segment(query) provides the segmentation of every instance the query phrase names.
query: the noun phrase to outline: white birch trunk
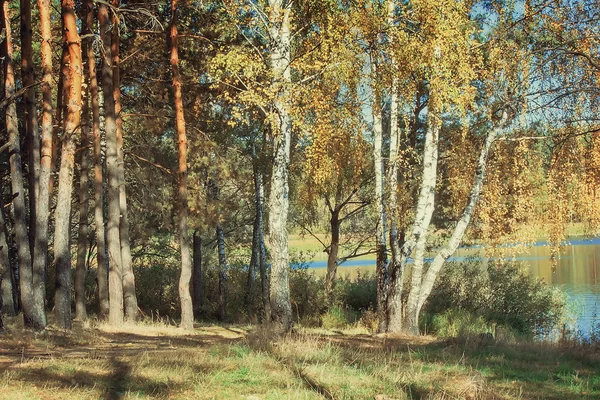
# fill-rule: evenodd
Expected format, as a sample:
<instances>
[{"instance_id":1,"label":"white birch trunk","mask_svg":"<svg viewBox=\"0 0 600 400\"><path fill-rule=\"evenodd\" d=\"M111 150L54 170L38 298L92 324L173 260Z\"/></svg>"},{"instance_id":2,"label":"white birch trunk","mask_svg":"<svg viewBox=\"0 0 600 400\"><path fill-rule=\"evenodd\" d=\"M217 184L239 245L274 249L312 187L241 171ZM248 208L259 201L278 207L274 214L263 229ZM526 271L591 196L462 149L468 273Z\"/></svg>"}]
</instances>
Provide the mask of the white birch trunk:
<instances>
[{"instance_id":1,"label":"white birch trunk","mask_svg":"<svg viewBox=\"0 0 600 400\"><path fill-rule=\"evenodd\" d=\"M415 251L410 290L403 325L403 329L413 333L418 333L418 321L413 321L411 310L416 309L420 288L427 234L434 208L435 190L437 175L438 153L438 143L441 121L431 109L428 113L428 127L426 133L423 160L423 169L421 186L417 206L415 219L410 237L403 245L401 252L400 268L405 268L409 257L413 250ZM392 301L396 302L396 308L400 307L401 298L396 294Z\"/></svg>"},{"instance_id":2,"label":"white birch trunk","mask_svg":"<svg viewBox=\"0 0 600 400\"><path fill-rule=\"evenodd\" d=\"M377 73L376 62L372 57L370 61L371 69L371 95L373 99L371 104L373 120L374 156L375 184L375 195L378 220L376 231L376 259L377 302L378 332L385 332L387 329L387 320L386 303L388 284L388 269L386 239L386 223L387 223L384 193L385 183L385 168L383 156L383 136L382 113L379 96L379 92L376 87Z\"/></svg>"},{"instance_id":3,"label":"white birch trunk","mask_svg":"<svg viewBox=\"0 0 600 400\"><path fill-rule=\"evenodd\" d=\"M289 173L291 130L291 119L287 107L288 95L288 87L291 82L290 64L291 58L291 38L290 25L291 3L284 0L269 0L269 17L270 23L271 51L270 57L273 76L273 85L276 94L273 103L276 114L272 129L274 135L273 148L274 153L269 202L269 239L272 261L272 266L270 286L271 320L274 324L275 329L284 332L291 330L293 324L288 279L289 264L287 223L289 204Z\"/></svg>"},{"instance_id":4,"label":"white birch trunk","mask_svg":"<svg viewBox=\"0 0 600 400\"><path fill-rule=\"evenodd\" d=\"M424 303L430 294L436 279L441 269L445 262L457 249L472 218L483 187L488 161L489 152L492 146L509 117L504 111L501 120L488 134L479 156L477 167L470 192L469 200L446 246L438 252L427 271L423 279L416 309L416 318L417 318Z\"/></svg>"}]
</instances>

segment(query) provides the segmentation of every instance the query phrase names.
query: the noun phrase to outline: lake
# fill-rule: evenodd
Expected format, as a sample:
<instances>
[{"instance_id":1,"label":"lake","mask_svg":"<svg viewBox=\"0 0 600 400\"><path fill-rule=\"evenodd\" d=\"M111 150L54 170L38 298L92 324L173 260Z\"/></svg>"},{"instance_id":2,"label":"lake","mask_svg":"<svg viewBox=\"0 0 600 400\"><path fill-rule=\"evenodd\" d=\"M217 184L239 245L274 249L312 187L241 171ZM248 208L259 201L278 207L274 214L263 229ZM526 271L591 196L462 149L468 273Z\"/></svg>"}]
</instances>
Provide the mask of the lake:
<instances>
[{"instance_id":1,"label":"lake","mask_svg":"<svg viewBox=\"0 0 600 400\"><path fill-rule=\"evenodd\" d=\"M533 275L542 279L547 283L558 287L567 293L570 299L570 308L576 321L576 327L584 336L588 335L594 325L600 323L600 278L600 238L585 239L577 238L572 238L563 247L557 267L553 270L550 255L550 248L546 242L539 242L525 250L519 256L506 258L526 263ZM358 273L375 272L375 259L371 260L350 260L340 266L337 272L342 276L349 275L354 278ZM483 247L460 248L451 260L456 261L461 261L474 256L483 256ZM326 261L316 261L308 264L310 268L318 275L325 275ZM451 267L451 263L445 267Z\"/></svg>"}]
</instances>

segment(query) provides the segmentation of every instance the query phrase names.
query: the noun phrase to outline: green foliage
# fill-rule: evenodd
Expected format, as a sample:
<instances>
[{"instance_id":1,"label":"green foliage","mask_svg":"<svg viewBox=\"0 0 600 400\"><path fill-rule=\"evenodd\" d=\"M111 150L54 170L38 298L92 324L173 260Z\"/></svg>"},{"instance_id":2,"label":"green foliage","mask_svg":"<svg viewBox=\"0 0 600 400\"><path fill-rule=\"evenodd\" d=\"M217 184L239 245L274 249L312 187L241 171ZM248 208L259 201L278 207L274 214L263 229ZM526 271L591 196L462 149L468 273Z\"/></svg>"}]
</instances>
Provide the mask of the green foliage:
<instances>
[{"instance_id":1,"label":"green foliage","mask_svg":"<svg viewBox=\"0 0 600 400\"><path fill-rule=\"evenodd\" d=\"M424 309L425 315L443 314L451 310L465 311L476 317L481 317L485 322L505 325L519 334L531 336L548 334L557 327L565 316L567 296L558 289L547 285L541 280L531 277L521 264L506 262L493 262L487 267L479 262L451 263L441 275Z\"/></svg>"},{"instance_id":2,"label":"green foliage","mask_svg":"<svg viewBox=\"0 0 600 400\"><path fill-rule=\"evenodd\" d=\"M336 305L332 307L321 317L322 327L326 329L341 329L353 324L357 322L360 317L360 313L348 307Z\"/></svg>"},{"instance_id":3,"label":"green foliage","mask_svg":"<svg viewBox=\"0 0 600 400\"><path fill-rule=\"evenodd\" d=\"M426 324L427 329L439 336L444 337L467 337L491 331L491 325L486 322L482 316L477 316L467 311L459 309L450 309L442 313L425 316Z\"/></svg>"},{"instance_id":4,"label":"green foliage","mask_svg":"<svg viewBox=\"0 0 600 400\"><path fill-rule=\"evenodd\" d=\"M179 279L180 269L178 265L164 263L162 264L154 264L150 266L138 266L134 268L134 272L136 279L136 290L138 298L138 302L142 311L148 315L153 315L174 316L179 314L180 306L178 288L177 284Z\"/></svg>"}]
</instances>

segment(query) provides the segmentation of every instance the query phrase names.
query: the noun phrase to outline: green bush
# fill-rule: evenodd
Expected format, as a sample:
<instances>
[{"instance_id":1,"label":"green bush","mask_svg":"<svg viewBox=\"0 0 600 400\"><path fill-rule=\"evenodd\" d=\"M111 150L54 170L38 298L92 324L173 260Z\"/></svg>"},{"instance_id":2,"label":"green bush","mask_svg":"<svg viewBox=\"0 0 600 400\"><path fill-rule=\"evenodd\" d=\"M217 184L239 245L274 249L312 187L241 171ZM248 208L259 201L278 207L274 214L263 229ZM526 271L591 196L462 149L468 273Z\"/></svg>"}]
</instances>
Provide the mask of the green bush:
<instances>
[{"instance_id":1,"label":"green bush","mask_svg":"<svg viewBox=\"0 0 600 400\"><path fill-rule=\"evenodd\" d=\"M450 310L464 311L474 316L481 317L487 322L506 326L516 333L527 336L544 335L556 328L564 316L566 307L566 295L557 288L547 285L539 279L530 276L525 266L510 262L491 262L487 267L479 261L461 263L450 263L439 277L432 293L425 306L423 323L432 324L430 329L435 330L430 315L442 315Z\"/></svg>"},{"instance_id":2,"label":"green bush","mask_svg":"<svg viewBox=\"0 0 600 400\"><path fill-rule=\"evenodd\" d=\"M322 316L321 319L322 323L322 327L326 329L340 329L346 327L355 323L360 317L360 313L357 312L345 307L336 305L327 310Z\"/></svg>"}]
</instances>

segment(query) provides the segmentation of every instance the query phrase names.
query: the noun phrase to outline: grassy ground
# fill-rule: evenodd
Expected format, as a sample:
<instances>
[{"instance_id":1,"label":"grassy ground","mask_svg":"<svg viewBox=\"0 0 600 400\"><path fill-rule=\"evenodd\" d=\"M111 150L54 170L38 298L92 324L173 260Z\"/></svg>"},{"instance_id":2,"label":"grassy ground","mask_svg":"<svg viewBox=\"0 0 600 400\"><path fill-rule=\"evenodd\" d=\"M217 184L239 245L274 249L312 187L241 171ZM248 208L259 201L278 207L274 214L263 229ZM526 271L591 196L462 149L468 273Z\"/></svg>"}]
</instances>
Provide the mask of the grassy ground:
<instances>
[{"instance_id":1,"label":"grassy ground","mask_svg":"<svg viewBox=\"0 0 600 400\"><path fill-rule=\"evenodd\" d=\"M302 330L283 339L273 340L268 334L245 327L204 326L188 333L174 328L138 325L116 330L103 326L85 329L80 327L69 333L52 330L38 337L15 328L0 337L0 399L249 399L509 399L518 398L571 399L600 398L600 354L597 349L580 350L548 345L520 345L486 344L476 339L469 341L442 341L432 337L374 337L358 330L340 332Z\"/></svg>"}]
</instances>

